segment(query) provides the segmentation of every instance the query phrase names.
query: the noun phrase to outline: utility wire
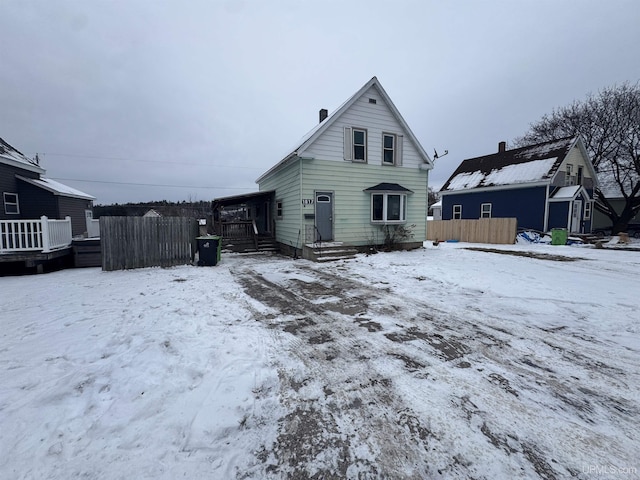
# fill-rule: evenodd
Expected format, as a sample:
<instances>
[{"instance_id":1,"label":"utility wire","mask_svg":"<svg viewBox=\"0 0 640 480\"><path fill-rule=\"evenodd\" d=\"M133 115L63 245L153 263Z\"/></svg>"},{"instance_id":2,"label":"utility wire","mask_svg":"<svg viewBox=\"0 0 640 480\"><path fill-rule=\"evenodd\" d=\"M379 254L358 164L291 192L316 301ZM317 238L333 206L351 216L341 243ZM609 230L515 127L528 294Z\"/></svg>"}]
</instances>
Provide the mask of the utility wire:
<instances>
[{"instance_id":1,"label":"utility wire","mask_svg":"<svg viewBox=\"0 0 640 480\"><path fill-rule=\"evenodd\" d=\"M182 188L216 189L225 189L248 190L248 187L237 187L205 186L181 185L159 184L141 183L108 181L92 180L78 179L68 178L48 177L54 180L69 181L85 182L92 183L113 184L118 185L141 186L159 187Z\"/></svg>"},{"instance_id":2,"label":"utility wire","mask_svg":"<svg viewBox=\"0 0 640 480\"><path fill-rule=\"evenodd\" d=\"M252 170L264 170L266 167L259 167L241 166L226 164L205 163L193 162L171 161L148 160L119 157L112 157L89 155L81 155L75 154L37 152L42 162L42 157L53 156L79 158L91 159L108 160L132 162L150 163L159 164L173 164L189 166L209 166L221 168L247 169Z\"/></svg>"}]
</instances>

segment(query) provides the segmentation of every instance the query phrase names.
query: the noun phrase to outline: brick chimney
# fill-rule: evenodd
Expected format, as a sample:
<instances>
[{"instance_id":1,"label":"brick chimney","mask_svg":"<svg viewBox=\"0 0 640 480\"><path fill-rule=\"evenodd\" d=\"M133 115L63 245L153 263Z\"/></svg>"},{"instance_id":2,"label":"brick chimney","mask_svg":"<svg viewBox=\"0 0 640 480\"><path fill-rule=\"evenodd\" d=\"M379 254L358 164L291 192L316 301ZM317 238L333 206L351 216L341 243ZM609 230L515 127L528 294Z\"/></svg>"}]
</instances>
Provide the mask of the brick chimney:
<instances>
[{"instance_id":1,"label":"brick chimney","mask_svg":"<svg viewBox=\"0 0 640 480\"><path fill-rule=\"evenodd\" d=\"M319 114L319 123L322 123L328 116L328 110L323 108L324 109L320 109Z\"/></svg>"},{"instance_id":2,"label":"brick chimney","mask_svg":"<svg viewBox=\"0 0 640 480\"><path fill-rule=\"evenodd\" d=\"M506 142L504 141L500 141L498 145L498 153L502 153L506 151Z\"/></svg>"}]
</instances>

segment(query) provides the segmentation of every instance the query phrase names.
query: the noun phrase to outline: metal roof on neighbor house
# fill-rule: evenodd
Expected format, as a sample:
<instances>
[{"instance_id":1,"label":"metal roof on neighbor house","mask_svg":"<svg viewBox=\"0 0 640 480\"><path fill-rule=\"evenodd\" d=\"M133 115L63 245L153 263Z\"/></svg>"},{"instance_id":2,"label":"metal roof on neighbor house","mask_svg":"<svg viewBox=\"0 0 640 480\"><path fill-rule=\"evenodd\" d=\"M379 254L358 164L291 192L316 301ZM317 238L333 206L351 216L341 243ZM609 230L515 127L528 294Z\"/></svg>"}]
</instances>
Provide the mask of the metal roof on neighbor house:
<instances>
[{"instance_id":1,"label":"metal roof on neighbor house","mask_svg":"<svg viewBox=\"0 0 640 480\"><path fill-rule=\"evenodd\" d=\"M510 150L505 150L489 155L464 160L443 186L441 191L450 191L495 186L535 182L551 179L568 153L578 141L578 137L568 137Z\"/></svg>"}]
</instances>

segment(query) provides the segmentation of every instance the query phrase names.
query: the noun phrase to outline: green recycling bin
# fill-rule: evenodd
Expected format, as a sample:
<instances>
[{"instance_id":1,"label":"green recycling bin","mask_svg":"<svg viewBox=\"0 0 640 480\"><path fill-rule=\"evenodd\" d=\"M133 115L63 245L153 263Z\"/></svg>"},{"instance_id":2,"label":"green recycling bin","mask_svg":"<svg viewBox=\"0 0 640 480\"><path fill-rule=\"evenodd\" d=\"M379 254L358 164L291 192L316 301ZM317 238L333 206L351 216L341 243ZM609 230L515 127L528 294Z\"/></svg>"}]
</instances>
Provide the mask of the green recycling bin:
<instances>
[{"instance_id":1,"label":"green recycling bin","mask_svg":"<svg viewBox=\"0 0 640 480\"><path fill-rule=\"evenodd\" d=\"M553 228L552 231L552 240L551 244L554 245L566 245L568 236L567 233L567 229L563 228Z\"/></svg>"},{"instance_id":2,"label":"green recycling bin","mask_svg":"<svg viewBox=\"0 0 640 480\"><path fill-rule=\"evenodd\" d=\"M196 238L198 246L199 257L198 266L216 266L221 257L221 237L210 235L208 236L201 236Z\"/></svg>"}]
</instances>

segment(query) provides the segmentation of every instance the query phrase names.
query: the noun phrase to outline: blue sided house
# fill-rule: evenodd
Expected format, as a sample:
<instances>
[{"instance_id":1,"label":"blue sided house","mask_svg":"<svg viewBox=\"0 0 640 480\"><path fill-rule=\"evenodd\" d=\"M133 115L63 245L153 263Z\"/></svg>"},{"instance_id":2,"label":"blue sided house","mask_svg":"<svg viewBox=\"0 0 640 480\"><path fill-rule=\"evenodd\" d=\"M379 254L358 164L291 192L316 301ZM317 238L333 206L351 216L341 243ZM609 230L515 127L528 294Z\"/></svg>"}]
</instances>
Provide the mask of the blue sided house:
<instances>
[{"instance_id":1,"label":"blue sided house","mask_svg":"<svg viewBox=\"0 0 640 480\"><path fill-rule=\"evenodd\" d=\"M581 138L577 136L559 139L507 151L505 142L500 142L497 153L464 160L443 186L440 192L442 204L442 220L493 218L517 218L519 229L531 229L545 232L555 228L565 228L572 233L590 233L592 227L594 189L597 185L597 176Z\"/></svg>"}]
</instances>

